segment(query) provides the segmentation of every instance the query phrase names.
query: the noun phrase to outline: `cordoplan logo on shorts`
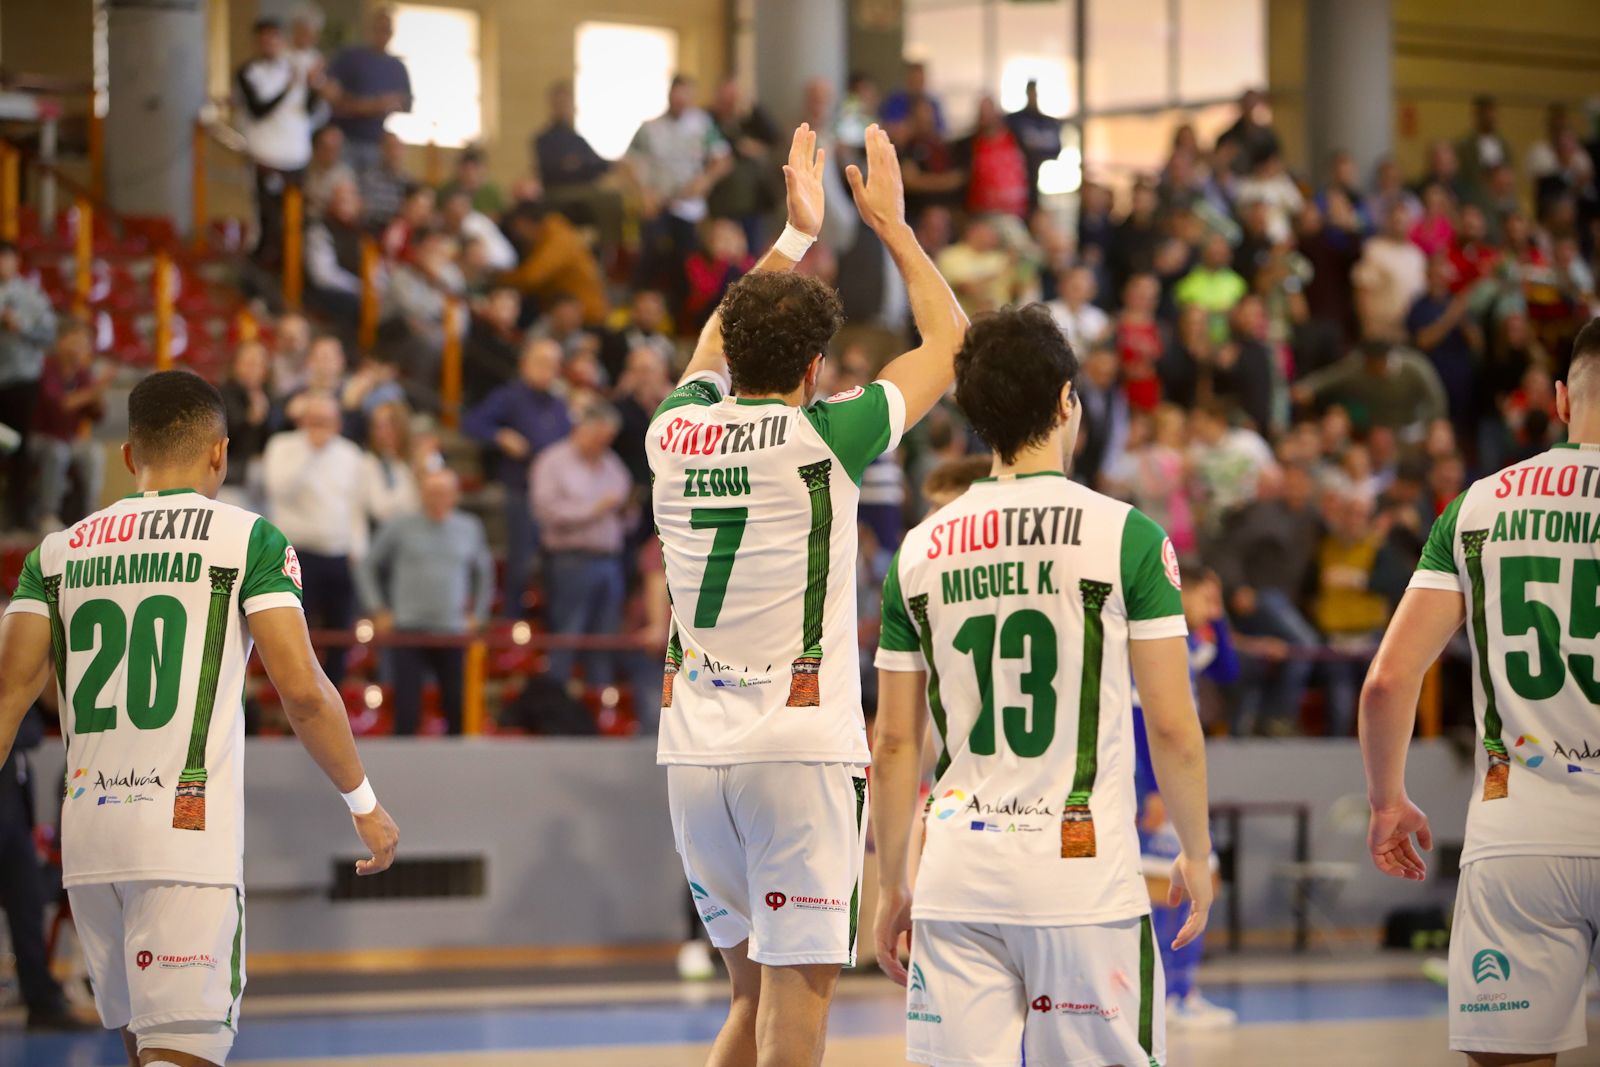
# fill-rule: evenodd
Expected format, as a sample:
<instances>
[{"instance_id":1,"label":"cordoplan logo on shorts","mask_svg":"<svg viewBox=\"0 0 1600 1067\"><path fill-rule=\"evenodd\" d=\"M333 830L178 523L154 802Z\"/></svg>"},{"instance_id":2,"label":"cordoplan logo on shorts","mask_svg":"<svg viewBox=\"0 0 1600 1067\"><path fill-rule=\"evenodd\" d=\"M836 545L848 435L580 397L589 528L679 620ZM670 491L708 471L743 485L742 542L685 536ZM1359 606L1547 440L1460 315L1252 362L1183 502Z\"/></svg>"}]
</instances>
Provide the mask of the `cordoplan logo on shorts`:
<instances>
[{"instance_id":1,"label":"cordoplan logo on shorts","mask_svg":"<svg viewBox=\"0 0 1600 1067\"><path fill-rule=\"evenodd\" d=\"M217 965L216 959L208 953L185 954L181 955L174 954L156 953L153 958L154 963L162 969L191 969L196 968L215 969Z\"/></svg>"},{"instance_id":2,"label":"cordoplan logo on shorts","mask_svg":"<svg viewBox=\"0 0 1600 1067\"><path fill-rule=\"evenodd\" d=\"M847 903L836 898L799 895L789 895L774 891L766 894L765 901L768 907L775 911L787 905L804 910L847 911Z\"/></svg>"},{"instance_id":3,"label":"cordoplan logo on shorts","mask_svg":"<svg viewBox=\"0 0 1600 1067\"><path fill-rule=\"evenodd\" d=\"M1058 1001L1046 995L1035 996L1029 1005L1033 1011L1044 1014L1073 1015L1095 1015L1108 1020L1120 1017L1120 1006L1103 1006L1090 1002Z\"/></svg>"}]
</instances>

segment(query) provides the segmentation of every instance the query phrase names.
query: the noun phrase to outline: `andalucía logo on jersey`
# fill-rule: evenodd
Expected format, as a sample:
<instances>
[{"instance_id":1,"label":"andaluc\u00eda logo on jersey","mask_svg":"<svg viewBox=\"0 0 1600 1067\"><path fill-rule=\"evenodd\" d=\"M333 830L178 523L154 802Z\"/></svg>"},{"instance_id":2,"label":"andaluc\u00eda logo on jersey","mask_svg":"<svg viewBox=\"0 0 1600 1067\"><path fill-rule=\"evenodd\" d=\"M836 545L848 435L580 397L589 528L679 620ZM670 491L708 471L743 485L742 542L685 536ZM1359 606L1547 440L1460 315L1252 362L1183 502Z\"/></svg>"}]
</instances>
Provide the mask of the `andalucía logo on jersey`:
<instances>
[{"instance_id":1,"label":"andaluc\u00eda logo on jersey","mask_svg":"<svg viewBox=\"0 0 1600 1067\"><path fill-rule=\"evenodd\" d=\"M1511 968L1508 958L1501 952L1495 949L1485 949L1480 951L1473 957L1472 970L1475 982L1480 984L1488 980L1508 981L1511 975Z\"/></svg>"},{"instance_id":2,"label":"andaluc\u00eda logo on jersey","mask_svg":"<svg viewBox=\"0 0 1600 1067\"><path fill-rule=\"evenodd\" d=\"M963 791L956 789L950 789L941 796L932 804L932 810L937 819L945 820L953 817L966 806L967 796Z\"/></svg>"}]
</instances>

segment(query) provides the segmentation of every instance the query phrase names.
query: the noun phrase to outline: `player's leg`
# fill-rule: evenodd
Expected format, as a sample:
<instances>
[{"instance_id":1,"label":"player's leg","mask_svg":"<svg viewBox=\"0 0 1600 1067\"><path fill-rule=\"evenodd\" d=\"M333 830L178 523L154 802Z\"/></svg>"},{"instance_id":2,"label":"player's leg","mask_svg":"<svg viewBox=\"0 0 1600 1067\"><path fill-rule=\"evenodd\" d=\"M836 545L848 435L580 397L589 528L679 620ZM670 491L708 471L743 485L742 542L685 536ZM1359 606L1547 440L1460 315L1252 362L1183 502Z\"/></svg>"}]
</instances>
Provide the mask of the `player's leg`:
<instances>
[{"instance_id":1,"label":"player's leg","mask_svg":"<svg viewBox=\"0 0 1600 1067\"><path fill-rule=\"evenodd\" d=\"M1021 962L1029 1012L1023 1038L1025 1061L1030 1067L1064 1067L1085 1063L1115 1064L1124 1067L1148 1067L1165 1062L1165 982L1149 916L1112 923L1058 927L1001 926L1013 957Z\"/></svg>"},{"instance_id":2,"label":"player's leg","mask_svg":"<svg viewBox=\"0 0 1600 1067\"><path fill-rule=\"evenodd\" d=\"M123 910L117 887L110 883L69 887L67 891L72 909L74 926L92 986L96 1009L105 1028L123 1031L130 1064L137 1065L137 1051L126 1028L131 1020L129 962L126 957Z\"/></svg>"},{"instance_id":3,"label":"player's leg","mask_svg":"<svg viewBox=\"0 0 1600 1067\"><path fill-rule=\"evenodd\" d=\"M821 1062L825 1044L828 1012L841 968L840 964L797 964L761 967L760 999L756 1024L757 1064L761 1067L817 1067Z\"/></svg>"},{"instance_id":4,"label":"player's leg","mask_svg":"<svg viewBox=\"0 0 1600 1067\"><path fill-rule=\"evenodd\" d=\"M1582 885L1599 881L1600 860L1567 857L1517 856L1475 860L1462 866L1451 938L1449 972L1449 1047L1482 1064L1553 1064L1556 1053L1587 1043L1584 984L1591 957L1594 916L1584 904Z\"/></svg>"},{"instance_id":5,"label":"player's leg","mask_svg":"<svg viewBox=\"0 0 1600 1067\"><path fill-rule=\"evenodd\" d=\"M1018 961L1014 958L1000 926L919 919L913 926L906 1005L907 1060L932 1067L972 1067L976 1065L1015 1067L1019 1060L1029 1000Z\"/></svg>"},{"instance_id":6,"label":"player's leg","mask_svg":"<svg viewBox=\"0 0 1600 1067\"><path fill-rule=\"evenodd\" d=\"M827 1011L841 966L854 966L867 799L866 781L861 769L842 764L767 763L729 768L727 801L744 848L752 930L748 957L765 966L758 1033L760 1065L813 1065L824 1047Z\"/></svg>"},{"instance_id":7,"label":"player's leg","mask_svg":"<svg viewBox=\"0 0 1600 1067\"><path fill-rule=\"evenodd\" d=\"M720 950L728 969L732 988L729 1015L713 1044L707 1067L754 1067L757 1062L757 1019L762 990L762 966L748 959L746 941L735 946Z\"/></svg>"},{"instance_id":8,"label":"player's leg","mask_svg":"<svg viewBox=\"0 0 1600 1067\"><path fill-rule=\"evenodd\" d=\"M729 768L688 766L668 766L669 809L675 841L695 907L713 946L721 951L729 967L733 1002L709 1063L715 1067L752 1067L755 1063L755 1023L760 991L760 967L748 959L747 944L751 929L744 849L729 813L724 791Z\"/></svg>"},{"instance_id":9,"label":"player's leg","mask_svg":"<svg viewBox=\"0 0 1600 1067\"><path fill-rule=\"evenodd\" d=\"M131 1011L130 1030L136 1035L141 1065L168 1063L181 1067L223 1067L231 1050L239 1020L240 1000L245 983L243 894L235 887L178 883L139 882L122 885Z\"/></svg>"}]
</instances>

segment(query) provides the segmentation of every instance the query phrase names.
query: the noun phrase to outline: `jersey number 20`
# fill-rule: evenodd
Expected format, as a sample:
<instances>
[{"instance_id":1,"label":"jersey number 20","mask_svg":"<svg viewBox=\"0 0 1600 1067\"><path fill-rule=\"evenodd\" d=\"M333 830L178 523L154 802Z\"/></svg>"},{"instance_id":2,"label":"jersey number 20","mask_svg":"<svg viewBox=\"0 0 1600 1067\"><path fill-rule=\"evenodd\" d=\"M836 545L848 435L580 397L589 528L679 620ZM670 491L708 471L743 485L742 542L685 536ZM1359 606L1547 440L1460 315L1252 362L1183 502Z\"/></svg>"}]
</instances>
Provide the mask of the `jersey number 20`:
<instances>
[{"instance_id":1,"label":"jersey number 20","mask_svg":"<svg viewBox=\"0 0 1600 1067\"><path fill-rule=\"evenodd\" d=\"M162 728L174 717L178 703L187 614L180 600L162 594L144 599L134 612L131 629L123 609L113 601L98 598L81 604L71 617L67 643L71 653L95 652L71 696L75 733L83 734L108 730L116 727L117 707L97 704L105 687L121 666L126 679L125 707L129 720L139 729L150 730ZM161 623L159 638L156 631L157 622Z\"/></svg>"}]
</instances>

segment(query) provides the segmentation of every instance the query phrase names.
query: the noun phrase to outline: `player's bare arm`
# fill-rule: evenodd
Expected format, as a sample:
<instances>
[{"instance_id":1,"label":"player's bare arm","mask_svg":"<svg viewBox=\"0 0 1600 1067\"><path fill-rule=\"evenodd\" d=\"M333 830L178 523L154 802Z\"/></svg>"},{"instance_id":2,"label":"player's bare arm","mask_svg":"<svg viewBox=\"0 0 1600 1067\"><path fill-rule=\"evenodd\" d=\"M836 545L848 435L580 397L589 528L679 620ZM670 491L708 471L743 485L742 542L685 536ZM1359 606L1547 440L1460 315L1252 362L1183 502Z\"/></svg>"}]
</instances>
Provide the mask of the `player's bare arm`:
<instances>
[{"instance_id":1,"label":"player's bare arm","mask_svg":"<svg viewBox=\"0 0 1600 1067\"><path fill-rule=\"evenodd\" d=\"M825 202L822 180L825 172L826 152L816 147L817 134L804 122L795 131L784 170L788 226L814 240L821 231ZM696 348L684 374L684 379L707 371L726 376L727 368L724 356L721 313L717 311L710 316L697 341ZM800 262L780 249L789 246L781 239L756 262L753 271L789 272Z\"/></svg>"},{"instance_id":2,"label":"player's bare arm","mask_svg":"<svg viewBox=\"0 0 1600 1067\"><path fill-rule=\"evenodd\" d=\"M313 652L303 614L295 608L278 608L257 612L249 617L249 626L258 651L297 738L339 791L347 794L359 789L366 777L340 696L324 673ZM381 873L392 864L399 836L397 827L380 803L365 814L352 814L355 830L372 854L355 865L359 876Z\"/></svg>"},{"instance_id":3,"label":"player's bare arm","mask_svg":"<svg viewBox=\"0 0 1600 1067\"><path fill-rule=\"evenodd\" d=\"M907 984L907 973L900 959L900 948L911 932L911 893L908 873L912 834L917 816L918 787L922 776L923 742L928 733L927 672L879 671L879 701L873 749L873 802L871 815L879 865L880 895L875 930L877 960L884 973L901 985Z\"/></svg>"},{"instance_id":4,"label":"player's bare arm","mask_svg":"<svg viewBox=\"0 0 1600 1067\"><path fill-rule=\"evenodd\" d=\"M883 242L906 284L909 302L922 344L890 362L879 377L895 383L905 400L907 429L922 419L954 383L954 360L969 323L954 293L918 241L905 218L903 177L894 145L885 131L875 124L866 130L867 174L852 164L845 172L861 217Z\"/></svg>"},{"instance_id":5,"label":"player's bare arm","mask_svg":"<svg viewBox=\"0 0 1600 1067\"><path fill-rule=\"evenodd\" d=\"M1413 733L1423 677L1465 618L1464 597L1456 591L1413 587L1405 593L1369 670L1359 702L1359 732L1372 811L1368 843L1375 865L1385 874L1410 880L1423 881L1427 868L1415 846L1431 851L1432 839L1426 815L1408 798L1405 787L1405 757Z\"/></svg>"},{"instance_id":6,"label":"player's bare arm","mask_svg":"<svg viewBox=\"0 0 1600 1067\"><path fill-rule=\"evenodd\" d=\"M1209 866L1211 849L1204 742L1190 683L1187 644L1183 636L1129 641L1129 655L1135 682L1143 704L1152 762L1163 798L1183 850L1173 866L1168 906L1177 906L1187 893L1192 903L1189 915L1174 942L1175 949L1191 942L1205 930L1214 890Z\"/></svg>"},{"instance_id":7,"label":"player's bare arm","mask_svg":"<svg viewBox=\"0 0 1600 1067\"><path fill-rule=\"evenodd\" d=\"M49 675L50 625L47 617L28 613L12 613L0 618L0 763L6 761L23 717L42 691Z\"/></svg>"}]
</instances>

